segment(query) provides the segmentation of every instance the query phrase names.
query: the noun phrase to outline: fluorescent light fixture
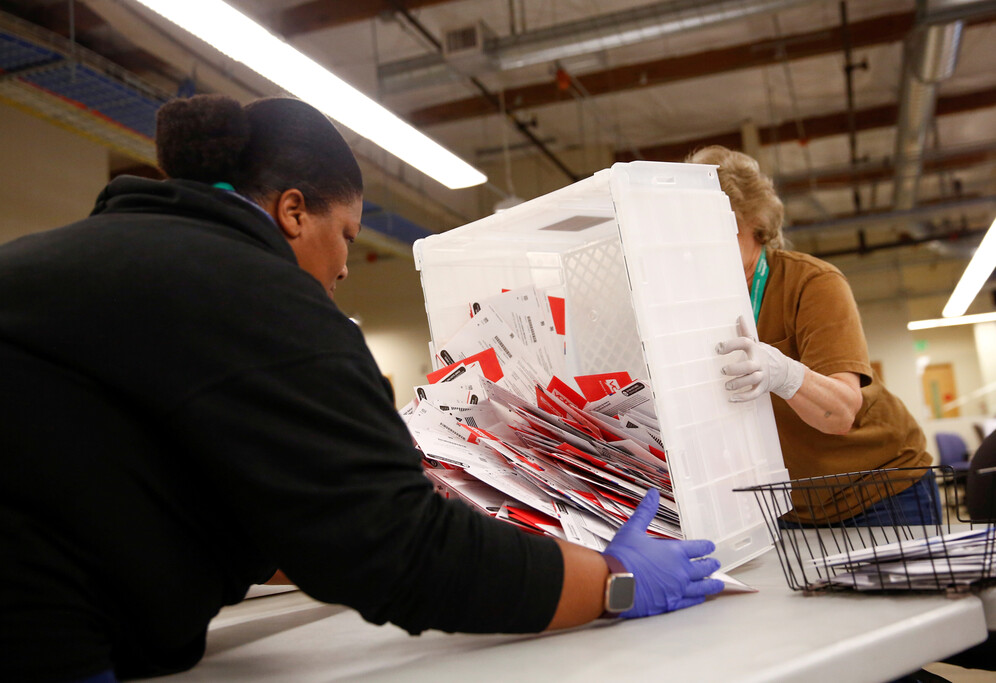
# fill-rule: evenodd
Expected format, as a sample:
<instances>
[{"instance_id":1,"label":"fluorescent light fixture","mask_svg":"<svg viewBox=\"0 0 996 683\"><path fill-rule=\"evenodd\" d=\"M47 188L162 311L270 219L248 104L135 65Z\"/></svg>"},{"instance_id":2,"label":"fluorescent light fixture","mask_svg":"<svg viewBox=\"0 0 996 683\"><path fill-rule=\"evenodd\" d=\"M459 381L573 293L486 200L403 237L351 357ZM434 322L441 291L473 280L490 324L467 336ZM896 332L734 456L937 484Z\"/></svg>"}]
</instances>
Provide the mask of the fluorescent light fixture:
<instances>
[{"instance_id":1,"label":"fluorescent light fixture","mask_svg":"<svg viewBox=\"0 0 996 683\"><path fill-rule=\"evenodd\" d=\"M359 91L222 0L135 0L143 5L201 39L229 57L247 66L291 94L311 104L335 120L451 189L457 189L482 184L488 179L485 175Z\"/></svg>"},{"instance_id":2,"label":"fluorescent light fixture","mask_svg":"<svg viewBox=\"0 0 996 683\"><path fill-rule=\"evenodd\" d=\"M948 318L930 319L909 322L907 325L908 330L913 331L933 328L990 322L996 321L996 312L992 313L979 314Z\"/></svg>"},{"instance_id":3,"label":"fluorescent light fixture","mask_svg":"<svg viewBox=\"0 0 996 683\"><path fill-rule=\"evenodd\" d=\"M996 220L994 220L968 265L943 310L942 314L945 318L963 315L983 285L996 267Z\"/></svg>"}]
</instances>

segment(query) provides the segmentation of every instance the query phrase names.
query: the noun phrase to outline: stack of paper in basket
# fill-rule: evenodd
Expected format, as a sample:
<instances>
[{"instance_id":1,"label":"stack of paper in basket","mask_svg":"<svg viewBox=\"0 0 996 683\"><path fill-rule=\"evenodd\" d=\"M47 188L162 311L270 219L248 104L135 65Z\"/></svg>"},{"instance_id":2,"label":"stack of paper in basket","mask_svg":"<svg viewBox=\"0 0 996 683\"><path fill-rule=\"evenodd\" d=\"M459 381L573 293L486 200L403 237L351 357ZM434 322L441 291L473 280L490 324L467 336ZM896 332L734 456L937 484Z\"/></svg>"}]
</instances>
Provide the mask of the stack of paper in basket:
<instances>
[{"instance_id":1,"label":"stack of paper in basket","mask_svg":"<svg viewBox=\"0 0 996 683\"><path fill-rule=\"evenodd\" d=\"M628 519L649 487L661 491L661 504L648 532L664 537L681 539L682 535L649 382L618 372L572 378L580 392L564 380L566 343L563 322L563 300L538 294L531 286L468 304L468 321L453 338L435 351L446 366L429 375L427 384L416 388L416 398L400 411L424 457L426 472L443 495L459 497L480 511L533 532L562 538L597 550L603 550L619 526Z\"/></svg>"}]
</instances>

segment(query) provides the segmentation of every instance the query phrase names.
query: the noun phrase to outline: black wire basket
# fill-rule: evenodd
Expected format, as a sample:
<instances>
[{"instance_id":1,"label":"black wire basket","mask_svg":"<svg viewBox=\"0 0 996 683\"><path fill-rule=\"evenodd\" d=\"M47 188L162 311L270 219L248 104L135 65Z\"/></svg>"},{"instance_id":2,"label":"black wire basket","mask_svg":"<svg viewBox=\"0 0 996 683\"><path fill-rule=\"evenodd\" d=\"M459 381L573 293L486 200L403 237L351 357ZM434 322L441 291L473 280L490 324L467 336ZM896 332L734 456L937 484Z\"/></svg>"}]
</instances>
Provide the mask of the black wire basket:
<instances>
[{"instance_id":1,"label":"black wire basket","mask_svg":"<svg viewBox=\"0 0 996 683\"><path fill-rule=\"evenodd\" d=\"M761 509L789 588L806 592L845 591L964 591L993 582L996 575L993 560L996 538L994 527L996 468L973 471L975 490L985 490L984 506L975 505L970 516L965 508L961 491L969 475L944 467L882 469L824 476L742 488L737 492L752 493Z\"/></svg>"}]
</instances>

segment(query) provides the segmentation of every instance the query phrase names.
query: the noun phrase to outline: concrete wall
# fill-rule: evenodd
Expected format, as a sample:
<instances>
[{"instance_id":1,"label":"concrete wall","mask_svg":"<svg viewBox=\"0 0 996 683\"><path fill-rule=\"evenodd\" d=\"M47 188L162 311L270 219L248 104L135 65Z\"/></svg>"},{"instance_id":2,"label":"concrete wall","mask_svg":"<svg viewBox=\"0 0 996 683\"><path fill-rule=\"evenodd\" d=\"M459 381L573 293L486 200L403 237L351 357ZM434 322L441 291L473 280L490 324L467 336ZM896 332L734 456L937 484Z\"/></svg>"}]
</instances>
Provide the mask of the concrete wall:
<instances>
[{"instance_id":1,"label":"concrete wall","mask_svg":"<svg viewBox=\"0 0 996 683\"><path fill-rule=\"evenodd\" d=\"M982 383L987 386L996 384L996 323L984 323L972 326ZM985 397L990 413L996 413L996 394L990 394Z\"/></svg>"},{"instance_id":2,"label":"concrete wall","mask_svg":"<svg viewBox=\"0 0 996 683\"><path fill-rule=\"evenodd\" d=\"M397 407L404 406L413 396L413 387L426 383L425 375L432 370L428 349L429 333L420 281L412 260L399 257L383 258L371 262L356 260L349 263L349 278L337 288L336 303L345 313L359 320L361 329L382 372L390 378L394 388Z\"/></svg>"},{"instance_id":3,"label":"concrete wall","mask_svg":"<svg viewBox=\"0 0 996 683\"><path fill-rule=\"evenodd\" d=\"M56 227L78 220L88 215L99 192L108 181L108 152L106 148L77 134L56 126L12 107L0 104L0 224L0 243L31 233Z\"/></svg>"},{"instance_id":4,"label":"concrete wall","mask_svg":"<svg viewBox=\"0 0 996 683\"><path fill-rule=\"evenodd\" d=\"M933 419L923 399L921 380L917 367L931 363L952 363L959 396L966 396L988 384L982 362L987 358L996 382L996 327L976 332L971 325L909 332L905 324L916 316L909 313L910 306L903 300L859 305L872 360L882 362L885 385L903 401L922 427L926 437L928 450L937 462L935 434L939 432L953 432L962 436L971 453L981 443L974 425L981 424L996 410L996 395L985 396L971 400L961 407L961 416L956 418ZM916 342L925 348L918 352Z\"/></svg>"},{"instance_id":5,"label":"concrete wall","mask_svg":"<svg viewBox=\"0 0 996 683\"><path fill-rule=\"evenodd\" d=\"M985 417L996 413L996 393L981 394L984 387L996 383L996 323L972 326L958 326L909 332L906 328L907 321L939 317L947 296L910 299L895 298L859 304L872 360L883 361L886 386L903 400L918 419L927 421L931 416L923 398L919 369L928 364L952 363L955 374L956 389L959 397L969 399L960 407L961 415ZM849 278L854 286L856 279Z\"/></svg>"},{"instance_id":6,"label":"concrete wall","mask_svg":"<svg viewBox=\"0 0 996 683\"><path fill-rule=\"evenodd\" d=\"M918 376L912 335L905 327L909 320L906 308L902 301L859 306L869 350L869 359L882 363L882 374L886 386L891 392L901 399L913 415L919 420L925 416L923 408L922 393Z\"/></svg>"},{"instance_id":7,"label":"concrete wall","mask_svg":"<svg viewBox=\"0 0 996 683\"><path fill-rule=\"evenodd\" d=\"M972 326L964 325L959 326L936 328L914 332L914 338L926 347L918 353L921 365L947 363L952 363L958 397L967 399L985 385L979 365L979 355L977 351ZM971 399L959 408L961 416L986 416L990 411L988 406L994 405L992 398L988 401L983 397Z\"/></svg>"}]
</instances>

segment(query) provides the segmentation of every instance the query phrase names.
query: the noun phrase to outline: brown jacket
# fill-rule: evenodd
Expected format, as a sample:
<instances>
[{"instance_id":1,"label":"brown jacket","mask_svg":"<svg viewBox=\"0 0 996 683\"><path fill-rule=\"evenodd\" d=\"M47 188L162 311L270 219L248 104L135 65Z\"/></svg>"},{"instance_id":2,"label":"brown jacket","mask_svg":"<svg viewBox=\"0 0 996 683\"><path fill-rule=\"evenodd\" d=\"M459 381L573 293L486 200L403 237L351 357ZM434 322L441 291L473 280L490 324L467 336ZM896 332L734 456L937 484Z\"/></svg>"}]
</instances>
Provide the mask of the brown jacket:
<instances>
[{"instance_id":1,"label":"brown jacket","mask_svg":"<svg viewBox=\"0 0 996 683\"><path fill-rule=\"evenodd\" d=\"M757 324L759 339L824 376L850 371L860 376L863 402L850 432L844 435L824 434L804 422L781 398L771 395L784 461L793 479L892 467L919 467L931 464L931 456L926 452L924 434L902 402L887 390L870 367L866 342L856 304L847 281L838 268L806 254L770 249L766 250L770 271ZM800 522L834 521L852 516L887 495L884 491L852 486L847 492L811 489L804 493L799 487L792 496ZM891 494L908 487L913 480L897 483Z\"/></svg>"}]
</instances>

